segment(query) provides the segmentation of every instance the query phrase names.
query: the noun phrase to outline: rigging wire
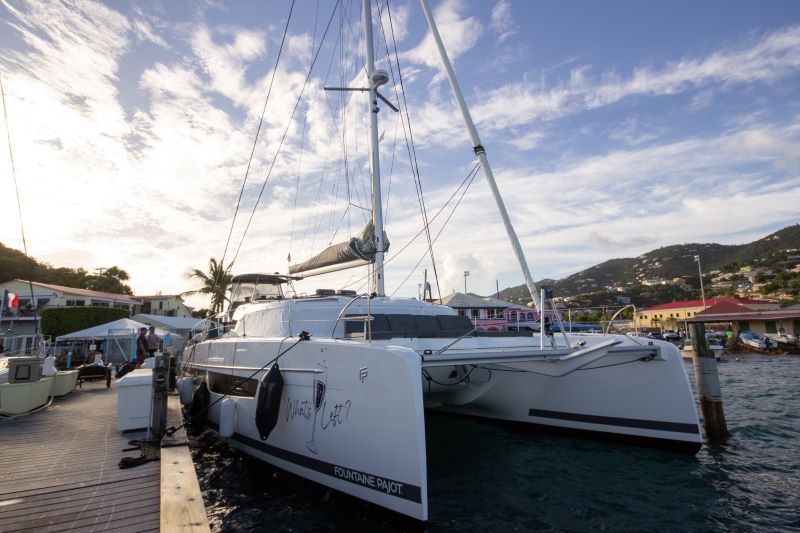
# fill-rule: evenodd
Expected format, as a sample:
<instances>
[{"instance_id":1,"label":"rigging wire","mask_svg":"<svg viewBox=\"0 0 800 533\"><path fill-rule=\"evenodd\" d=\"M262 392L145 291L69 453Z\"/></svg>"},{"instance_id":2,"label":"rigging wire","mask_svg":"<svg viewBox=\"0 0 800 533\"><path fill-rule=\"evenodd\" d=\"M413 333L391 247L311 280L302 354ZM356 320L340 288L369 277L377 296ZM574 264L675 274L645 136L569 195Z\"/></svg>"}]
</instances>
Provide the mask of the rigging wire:
<instances>
[{"instance_id":1,"label":"rigging wire","mask_svg":"<svg viewBox=\"0 0 800 533\"><path fill-rule=\"evenodd\" d=\"M407 101L405 93L402 71L400 67L399 58L390 7L388 0L386 0L386 6L390 27L395 57L395 63L397 68L403 102L403 107L405 112L408 129L408 135L406 139L406 146L409 153L409 158L411 161L413 155L412 173L414 177L415 184L422 213L435 281L440 301L441 299L441 289L439 283L438 274L430 232L430 225L427 218L427 213L422 188L421 177L419 173L419 164L417 158L410 118ZM387 56L391 68L392 63L388 51L388 42L386 42L386 34L381 23L381 28L387 52ZM406 131L403 123L404 135Z\"/></svg>"},{"instance_id":2,"label":"rigging wire","mask_svg":"<svg viewBox=\"0 0 800 533\"><path fill-rule=\"evenodd\" d=\"M445 209L465 185L469 187L476 175L480 166L479 162L475 164L466 177L434 215L429 222L433 223ZM401 254L418 238L423 234L425 228L418 230L416 235L409 240L405 245L390 257L386 259L385 264L388 264ZM368 274L348 284L342 286L342 288L347 288L370 278L371 274ZM422 256L427 255L427 252ZM357 290L360 292L361 288Z\"/></svg>"},{"instance_id":3,"label":"rigging wire","mask_svg":"<svg viewBox=\"0 0 800 533\"><path fill-rule=\"evenodd\" d=\"M21 235L23 244L23 248L28 264L28 281L31 299L30 302L33 308L34 326L34 335L38 337L39 331L39 321L37 317L37 308L34 296L34 289L32 284L33 270L33 259L28 255L27 242L25 234L20 200L18 183L17 181L11 140L10 125L8 118L4 88L2 82L2 77L0 77L0 97L2 97L4 119L6 128L8 148L14 185L19 218Z\"/></svg>"},{"instance_id":4,"label":"rigging wire","mask_svg":"<svg viewBox=\"0 0 800 533\"><path fill-rule=\"evenodd\" d=\"M284 143L292 124L292 121L302 99L305 89L312 74L314 66L318 58L331 24L340 4L340 0L337 0L330 17L316 52L309 68L309 70L294 106L279 144L252 210L233 259L230 264L229 269L235 263L252 221L267 184L270 178L276 162L281 152Z\"/></svg>"},{"instance_id":5,"label":"rigging wire","mask_svg":"<svg viewBox=\"0 0 800 533\"><path fill-rule=\"evenodd\" d=\"M287 257L287 263L291 263L291 254L297 205L297 201L299 194L299 187L304 149L305 145L305 139L309 108L308 97L306 100L306 112L304 115L303 128L302 132L300 154L298 162L298 168L293 206L289 245L289 249ZM317 0L315 14L314 29L311 46L311 54L316 47L316 39L319 9L319 0Z\"/></svg>"},{"instance_id":6,"label":"rigging wire","mask_svg":"<svg viewBox=\"0 0 800 533\"><path fill-rule=\"evenodd\" d=\"M234 227L247 181L257 145L260 132L262 128L265 114L282 54L282 53L293 11L295 0L292 0L283 35L276 59L276 61L259 121L251 152L247 163L246 170L238 198L234 214L229 231L220 266L224 266L224 261L229 247Z\"/></svg>"},{"instance_id":7,"label":"rigging wire","mask_svg":"<svg viewBox=\"0 0 800 533\"><path fill-rule=\"evenodd\" d=\"M443 232L462 200L467 191L473 182L477 174L478 164L474 168L474 172L471 178L463 190L461 195L453 208L447 218L446 218L439 231L434 238L432 242L435 243ZM423 254L409 273L398 286L392 294L392 296L399 290L416 270L427 254L428 253Z\"/></svg>"}]
</instances>

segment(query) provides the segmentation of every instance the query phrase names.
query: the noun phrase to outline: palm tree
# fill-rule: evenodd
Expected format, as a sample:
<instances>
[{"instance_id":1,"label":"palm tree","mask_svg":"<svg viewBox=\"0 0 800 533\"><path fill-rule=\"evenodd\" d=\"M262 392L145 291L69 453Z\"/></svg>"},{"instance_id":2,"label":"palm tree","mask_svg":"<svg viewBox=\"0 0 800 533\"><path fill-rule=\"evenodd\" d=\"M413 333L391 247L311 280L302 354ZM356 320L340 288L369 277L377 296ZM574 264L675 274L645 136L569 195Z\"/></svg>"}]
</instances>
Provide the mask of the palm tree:
<instances>
[{"instance_id":1,"label":"palm tree","mask_svg":"<svg viewBox=\"0 0 800 533\"><path fill-rule=\"evenodd\" d=\"M226 293L228 287L231 283L232 277L228 268L224 268L222 263L213 258L209 258L208 273L196 268L192 268L184 275L188 278L197 278L203 283L203 287L199 289L184 292L183 295L203 294L207 294L211 296L211 301L209 310L211 317L222 311L227 300Z\"/></svg>"}]
</instances>

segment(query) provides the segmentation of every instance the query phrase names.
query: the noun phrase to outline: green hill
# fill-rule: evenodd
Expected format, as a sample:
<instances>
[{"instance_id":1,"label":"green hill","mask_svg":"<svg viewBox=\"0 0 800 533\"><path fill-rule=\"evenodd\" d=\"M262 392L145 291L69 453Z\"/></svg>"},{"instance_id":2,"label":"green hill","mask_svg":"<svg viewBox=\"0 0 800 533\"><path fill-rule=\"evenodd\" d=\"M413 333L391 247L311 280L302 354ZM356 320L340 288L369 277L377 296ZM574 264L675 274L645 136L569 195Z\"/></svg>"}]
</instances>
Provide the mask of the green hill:
<instances>
[{"instance_id":1,"label":"green hill","mask_svg":"<svg viewBox=\"0 0 800 533\"><path fill-rule=\"evenodd\" d=\"M709 273L716 270L723 272L737 272L744 266L762 266L777 270L791 269L800 261L787 259L792 255L800 255L800 224L787 227L749 244L737 245L725 245L710 243L691 243L667 246L646 253L636 258L611 259L559 280L542 280L537 283L552 288L555 296L570 297L608 292L609 288L624 288L637 305L650 305L684 296L688 298L696 298L699 287L698 268L693 256L700 255L705 281L709 281ZM524 285L503 289L499 298L518 303L528 302L530 298ZM686 291L674 287L646 286L660 280L670 281L681 277L692 290Z\"/></svg>"}]
</instances>

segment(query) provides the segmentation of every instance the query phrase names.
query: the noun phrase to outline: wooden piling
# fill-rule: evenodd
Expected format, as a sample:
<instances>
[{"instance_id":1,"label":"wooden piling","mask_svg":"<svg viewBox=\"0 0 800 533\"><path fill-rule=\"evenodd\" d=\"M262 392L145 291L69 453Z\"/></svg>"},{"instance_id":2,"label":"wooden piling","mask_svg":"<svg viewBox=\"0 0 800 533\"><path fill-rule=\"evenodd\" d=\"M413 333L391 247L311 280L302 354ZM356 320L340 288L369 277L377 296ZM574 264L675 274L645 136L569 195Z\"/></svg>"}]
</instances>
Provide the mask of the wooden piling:
<instances>
[{"instance_id":1,"label":"wooden piling","mask_svg":"<svg viewBox=\"0 0 800 533\"><path fill-rule=\"evenodd\" d=\"M723 410L723 405L716 358L708 346L705 337L705 326L701 323L693 323L691 327L693 354L692 360L695 372L697 394L700 404L706 435L710 442L716 442L724 440L729 436Z\"/></svg>"}]
</instances>

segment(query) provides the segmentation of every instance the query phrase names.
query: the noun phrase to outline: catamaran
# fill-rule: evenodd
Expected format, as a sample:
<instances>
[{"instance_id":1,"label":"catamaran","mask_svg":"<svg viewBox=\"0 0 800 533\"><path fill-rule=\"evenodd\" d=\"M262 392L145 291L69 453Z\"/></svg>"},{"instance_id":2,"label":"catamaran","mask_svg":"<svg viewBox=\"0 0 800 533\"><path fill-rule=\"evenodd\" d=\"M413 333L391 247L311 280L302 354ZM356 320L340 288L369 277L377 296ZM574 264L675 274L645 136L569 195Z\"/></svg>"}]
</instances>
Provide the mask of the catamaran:
<instances>
[{"instance_id":1,"label":"catamaran","mask_svg":"<svg viewBox=\"0 0 800 533\"><path fill-rule=\"evenodd\" d=\"M180 388L182 400L196 414L207 414L207 422L219 436L234 447L292 473L423 522L428 519L428 501L425 423L426 409L600 436L612 436L626 442L651 444L693 453L701 447L702 437L693 395L678 349L670 343L618 335L601 335L542 332L481 332L451 308L416 299L387 297L384 288L384 256L387 245L382 216L378 134L378 88L390 79L385 71L376 70L373 54L372 11L369 0L362 0L369 112L372 201L371 220L361 237L333 246L308 261L294 266L288 274L245 274L233 277L229 308L223 317L230 329L208 332L185 350ZM545 312L547 303L536 287L501 197L485 152L469 113L426 0L420 1L477 157L495 199L537 313ZM294 296L289 289L294 280L358 265L369 265L374 291L364 295L340 290L319 290L312 296Z\"/></svg>"}]
</instances>

